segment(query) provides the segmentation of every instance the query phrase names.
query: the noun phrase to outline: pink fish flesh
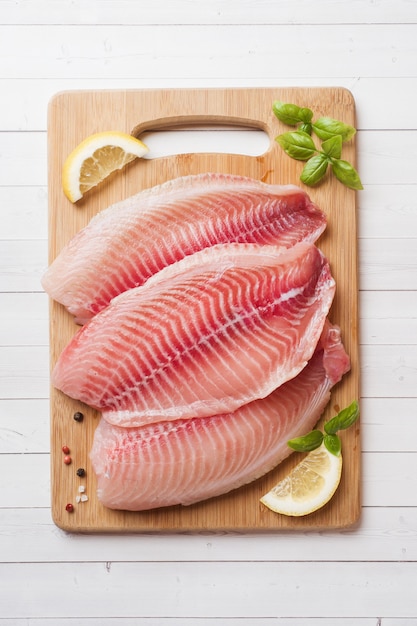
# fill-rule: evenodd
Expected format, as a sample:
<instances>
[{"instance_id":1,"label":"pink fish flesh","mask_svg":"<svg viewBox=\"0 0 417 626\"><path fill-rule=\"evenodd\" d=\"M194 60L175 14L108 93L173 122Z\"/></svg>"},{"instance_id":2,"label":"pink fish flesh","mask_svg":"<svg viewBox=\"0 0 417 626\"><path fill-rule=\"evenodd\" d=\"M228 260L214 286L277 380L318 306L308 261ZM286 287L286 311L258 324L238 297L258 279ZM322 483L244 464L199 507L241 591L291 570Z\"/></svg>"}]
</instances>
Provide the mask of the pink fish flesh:
<instances>
[{"instance_id":1,"label":"pink fish flesh","mask_svg":"<svg viewBox=\"0 0 417 626\"><path fill-rule=\"evenodd\" d=\"M157 421L206 416L232 412L242 405L268 395L276 388L299 373L311 357L319 339L334 296L335 286L327 260L314 244L302 242L286 250L252 244L220 244L196 253L161 271L144 285L121 294L105 309L79 330L61 354L52 373L52 383L67 395L100 410L107 421L122 426L137 426Z\"/></svg>"},{"instance_id":2,"label":"pink fish flesh","mask_svg":"<svg viewBox=\"0 0 417 626\"><path fill-rule=\"evenodd\" d=\"M141 285L151 276L166 266L202 249L219 243L242 242L284 246L289 247L300 241L315 242L326 227L326 217L301 189L292 185L281 186L265 184L259 181L238 176L211 173L178 178L135 195L102 211L66 245L44 274L41 284L51 298L63 304L75 316L77 323L83 323L109 304L112 298L128 289Z\"/></svg>"},{"instance_id":3,"label":"pink fish flesh","mask_svg":"<svg viewBox=\"0 0 417 626\"><path fill-rule=\"evenodd\" d=\"M297 377L284 384L267 397L243 406L231 414L158 423L135 428L124 428L112 425L102 418L96 430L90 456L98 481L98 498L105 506L113 509L144 510L180 504L190 504L223 494L255 480L277 466L291 451L286 442L291 438L304 434L314 427L330 398L330 390L350 368L349 359L341 342L339 329L327 322L313 357Z\"/></svg>"}]
</instances>

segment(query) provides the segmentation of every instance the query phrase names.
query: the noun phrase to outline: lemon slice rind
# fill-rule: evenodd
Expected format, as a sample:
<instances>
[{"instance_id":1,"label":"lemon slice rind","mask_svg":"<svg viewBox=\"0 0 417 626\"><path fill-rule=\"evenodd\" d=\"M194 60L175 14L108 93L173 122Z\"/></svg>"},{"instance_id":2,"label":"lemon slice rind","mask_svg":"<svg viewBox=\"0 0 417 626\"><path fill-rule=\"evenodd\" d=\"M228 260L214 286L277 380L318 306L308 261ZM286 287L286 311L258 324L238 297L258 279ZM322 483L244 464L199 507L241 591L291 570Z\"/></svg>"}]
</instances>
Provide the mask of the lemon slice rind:
<instances>
[{"instance_id":1,"label":"lemon slice rind","mask_svg":"<svg viewBox=\"0 0 417 626\"><path fill-rule=\"evenodd\" d=\"M297 517L307 515L321 508L330 501L339 486L342 470L342 455L334 456L323 444L318 448L308 453L302 461L291 470L289 474L260 499L261 503L274 512L289 516Z\"/></svg>"},{"instance_id":2,"label":"lemon slice rind","mask_svg":"<svg viewBox=\"0 0 417 626\"><path fill-rule=\"evenodd\" d=\"M129 134L116 131L105 131L91 135L82 141L68 156L64 163L62 177L62 185L64 193L69 200L74 203L81 199L87 191L98 184L113 172L122 168L128 163L137 158L143 157L149 150L143 142Z\"/></svg>"}]
</instances>

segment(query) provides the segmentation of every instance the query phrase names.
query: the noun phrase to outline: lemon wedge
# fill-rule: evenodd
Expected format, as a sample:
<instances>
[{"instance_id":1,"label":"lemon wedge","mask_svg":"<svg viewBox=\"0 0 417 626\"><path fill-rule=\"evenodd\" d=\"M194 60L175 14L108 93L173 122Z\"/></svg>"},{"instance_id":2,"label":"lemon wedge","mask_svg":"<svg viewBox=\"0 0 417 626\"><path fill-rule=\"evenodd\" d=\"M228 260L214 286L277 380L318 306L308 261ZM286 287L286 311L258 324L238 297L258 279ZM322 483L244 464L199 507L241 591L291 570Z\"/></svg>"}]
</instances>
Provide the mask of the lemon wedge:
<instances>
[{"instance_id":1,"label":"lemon wedge","mask_svg":"<svg viewBox=\"0 0 417 626\"><path fill-rule=\"evenodd\" d=\"M128 163L139 157L144 156L149 150L143 142L129 134L116 131L107 131L90 135L75 148L68 156L63 166L62 183L64 193L69 200L74 203L81 199L88 190L97 185L114 171L121 169Z\"/></svg>"},{"instance_id":2,"label":"lemon wedge","mask_svg":"<svg viewBox=\"0 0 417 626\"><path fill-rule=\"evenodd\" d=\"M266 506L275 512L289 516L301 516L309 514L324 506L331 499L340 483L342 468L342 458L341 453L337 456L329 451L323 443L318 448L308 453L302 461L292 469L290 473L259 500Z\"/></svg>"}]
</instances>

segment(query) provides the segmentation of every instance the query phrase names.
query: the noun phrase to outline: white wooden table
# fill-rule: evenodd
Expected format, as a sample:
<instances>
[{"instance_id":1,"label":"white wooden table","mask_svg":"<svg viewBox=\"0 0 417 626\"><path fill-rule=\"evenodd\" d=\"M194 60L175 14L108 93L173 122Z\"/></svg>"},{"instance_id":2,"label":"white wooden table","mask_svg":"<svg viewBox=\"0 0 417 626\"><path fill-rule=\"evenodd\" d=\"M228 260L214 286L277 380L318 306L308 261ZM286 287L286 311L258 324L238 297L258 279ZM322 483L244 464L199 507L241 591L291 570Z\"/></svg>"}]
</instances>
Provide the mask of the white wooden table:
<instances>
[{"instance_id":1,"label":"white wooden table","mask_svg":"<svg viewBox=\"0 0 417 626\"><path fill-rule=\"evenodd\" d=\"M417 622L417 116L417 2L413 0L217 0L84 0L0 0L0 626L46 625L109 626L261 625L310 626L415 626ZM48 101L56 92L67 89L172 87L281 86L346 86L356 98L358 166L365 189L358 194L360 237L363 512L359 526L342 532L216 535L67 535L51 522L49 483L49 425L48 306L39 281L47 263L47 189L46 118Z\"/></svg>"}]
</instances>

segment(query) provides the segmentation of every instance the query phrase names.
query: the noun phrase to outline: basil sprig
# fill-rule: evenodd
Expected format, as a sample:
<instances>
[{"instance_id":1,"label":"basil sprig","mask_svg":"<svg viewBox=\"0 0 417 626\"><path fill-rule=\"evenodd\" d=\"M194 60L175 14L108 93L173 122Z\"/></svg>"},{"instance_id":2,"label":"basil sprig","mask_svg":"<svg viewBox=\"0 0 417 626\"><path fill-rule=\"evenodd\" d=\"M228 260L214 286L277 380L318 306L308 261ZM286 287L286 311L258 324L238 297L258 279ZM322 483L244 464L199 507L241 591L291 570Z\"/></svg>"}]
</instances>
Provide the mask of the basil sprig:
<instances>
[{"instance_id":1,"label":"basil sprig","mask_svg":"<svg viewBox=\"0 0 417 626\"><path fill-rule=\"evenodd\" d=\"M307 108L275 101L272 107L275 116L286 125L297 127L297 130L284 133L278 136L276 140L287 154L292 158L306 162L299 179L308 186L313 186L323 179L329 166L338 180L349 188L360 191L363 187L358 173L350 163L341 159L343 143L350 140L356 134L356 128L329 117L322 117L313 122L313 111ZM318 150L314 141L311 136L313 132L322 142L320 151Z\"/></svg>"},{"instance_id":2,"label":"basil sprig","mask_svg":"<svg viewBox=\"0 0 417 626\"><path fill-rule=\"evenodd\" d=\"M287 445L296 451L304 452L308 452L317 448L323 443L329 451L336 456L340 456L341 452L341 441L339 437L336 433L341 430L345 430L355 423L359 416L359 404L355 399L349 406L342 410L334 417L324 424L324 433L317 429L313 430L309 434L288 440Z\"/></svg>"}]
</instances>

